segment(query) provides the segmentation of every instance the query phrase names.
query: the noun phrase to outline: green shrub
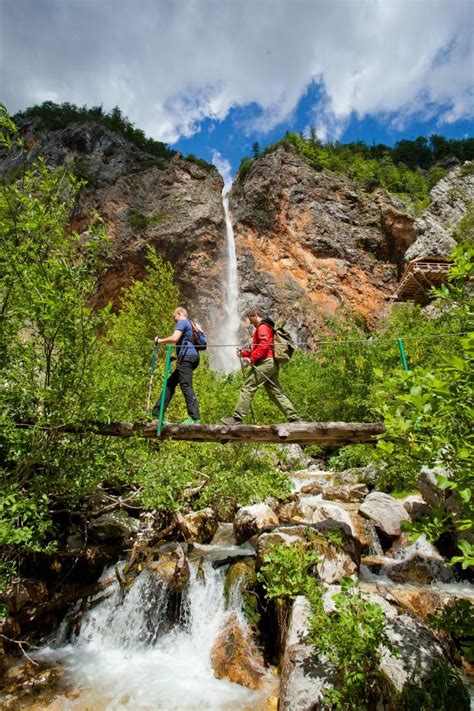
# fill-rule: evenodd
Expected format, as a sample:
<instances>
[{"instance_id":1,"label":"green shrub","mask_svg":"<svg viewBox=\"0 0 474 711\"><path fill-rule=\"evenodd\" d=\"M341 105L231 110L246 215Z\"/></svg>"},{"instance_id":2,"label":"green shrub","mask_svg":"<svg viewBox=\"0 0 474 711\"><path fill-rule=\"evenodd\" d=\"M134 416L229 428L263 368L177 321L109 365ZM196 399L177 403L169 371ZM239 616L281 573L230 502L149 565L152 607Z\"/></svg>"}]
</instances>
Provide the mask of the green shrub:
<instances>
[{"instance_id":1,"label":"green shrub","mask_svg":"<svg viewBox=\"0 0 474 711\"><path fill-rule=\"evenodd\" d=\"M367 466L377 460L377 456L374 452L374 446L360 444L358 445L350 445L340 448L337 453L329 458L328 463L328 467L336 471L343 471L348 469Z\"/></svg>"}]
</instances>

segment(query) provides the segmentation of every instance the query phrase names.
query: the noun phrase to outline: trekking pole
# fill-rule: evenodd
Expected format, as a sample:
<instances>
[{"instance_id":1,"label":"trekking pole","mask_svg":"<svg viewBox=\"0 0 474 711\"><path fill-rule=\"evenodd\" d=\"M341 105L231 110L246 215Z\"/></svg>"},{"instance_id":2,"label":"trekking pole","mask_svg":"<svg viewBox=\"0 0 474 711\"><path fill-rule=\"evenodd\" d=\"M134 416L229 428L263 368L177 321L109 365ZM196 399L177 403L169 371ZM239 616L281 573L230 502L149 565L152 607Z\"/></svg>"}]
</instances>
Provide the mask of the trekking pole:
<instances>
[{"instance_id":1,"label":"trekking pole","mask_svg":"<svg viewBox=\"0 0 474 711\"><path fill-rule=\"evenodd\" d=\"M240 355L239 358L241 367L241 371L245 382L245 372L243 363L242 358ZM250 412L253 424L255 424L255 418L252 404L250 404Z\"/></svg>"},{"instance_id":2,"label":"trekking pole","mask_svg":"<svg viewBox=\"0 0 474 711\"><path fill-rule=\"evenodd\" d=\"M171 360L171 354L172 346L168 344L165 365L164 373L163 386L161 395L159 415L157 429L157 436L160 437L162 429L164 412L164 408L166 392L166 386Z\"/></svg>"},{"instance_id":3,"label":"trekking pole","mask_svg":"<svg viewBox=\"0 0 474 711\"><path fill-rule=\"evenodd\" d=\"M152 387L155 369L156 365L157 355L158 344L156 342L154 345L152 359L150 379L148 389L147 401L146 406L146 416L150 414L150 404Z\"/></svg>"}]
</instances>

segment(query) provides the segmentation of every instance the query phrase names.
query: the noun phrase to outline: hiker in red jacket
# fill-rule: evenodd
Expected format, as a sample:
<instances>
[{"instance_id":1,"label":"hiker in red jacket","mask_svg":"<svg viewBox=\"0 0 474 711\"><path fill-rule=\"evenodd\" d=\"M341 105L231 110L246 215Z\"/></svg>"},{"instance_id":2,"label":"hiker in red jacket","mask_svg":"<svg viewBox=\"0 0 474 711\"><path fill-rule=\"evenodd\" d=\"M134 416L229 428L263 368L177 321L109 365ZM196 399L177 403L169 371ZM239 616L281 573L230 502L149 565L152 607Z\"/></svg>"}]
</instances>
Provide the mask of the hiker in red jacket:
<instances>
[{"instance_id":1,"label":"hiker in red jacket","mask_svg":"<svg viewBox=\"0 0 474 711\"><path fill-rule=\"evenodd\" d=\"M250 322L255 328L251 350L238 349L237 354L242 360L243 365L251 366L245 379L243 387L232 417L222 418L221 422L228 425L239 425L249 413L253 397L258 388L263 385L270 399L285 415L288 421L298 421L299 417L292 403L283 392L278 379L279 365L274 359L273 343L274 339L274 322L269 318L265 318L259 309L253 309L246 314Z\"/></svg>"}]
</instances>

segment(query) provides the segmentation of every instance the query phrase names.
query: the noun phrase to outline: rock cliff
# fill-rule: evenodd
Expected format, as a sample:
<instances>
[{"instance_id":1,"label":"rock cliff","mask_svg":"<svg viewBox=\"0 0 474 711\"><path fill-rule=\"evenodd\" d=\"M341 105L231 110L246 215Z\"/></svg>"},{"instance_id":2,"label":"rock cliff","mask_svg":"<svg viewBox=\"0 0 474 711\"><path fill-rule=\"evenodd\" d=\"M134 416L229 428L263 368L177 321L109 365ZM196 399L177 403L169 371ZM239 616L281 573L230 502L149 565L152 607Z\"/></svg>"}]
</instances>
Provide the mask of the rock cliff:
<instances>
[{"instance_id":1,"label":"rock cliff","mask_svg":"<svg viewBox=\"0 0 474 711\"><path fill-rule=\"evenodd\" d=\"M98 285L96 301L100 307L111 300L118 306L122 289L134 279L143 277L146 260L146 247L153 246L162 257L172 263L183 301L199 314L209 315L222 298L222 256L225 237L225 226L221 195L223 180L214 168L200 165L177 154L168 162L143 153L122 137L95 123L73 124L61 130L43 131L37 121L31 120L20 125L29 152L28 161L43 155L47 165L69 165L78 176L88 180L81 192L72 219L72 227L86 237L97 212L101 216L112 239L107 273ZM5 171L15 167L4 163L1 168Z\"/></svg>"},{"instance_id":2,"label":"rock cliff","mask_svg":"<svg viewBox=\"0 0 474 711\"><path fill-rule=\"evenodd\" d=\"M229 197L236 241L240 290L239 312L257 303L276 318L284 319L302 346L311 346L328 331L327 320L352 313L370 329L375 329L386 312L386 298L393 293L406 261L426 254L447 254L453 243L450 230L466 212L468 201L474 199L474 176L464 167L458 167L432 189L432 205L416 220L402 201L381 190L366 194L344 176L314 169L292 146L280 145L272 152L259 157L244 176L236 179ZM102 218L112 239L107 272L97 286L96 305L103 305L110 300L118 307L122 288L143 276L148 245L173 265L183 301L203 323L212 339L223 298L225 271L225 222L221 194L223 180L215 169L176 155L168 161L145 154L119 135L96 123L72 124L63 129L44 131L36 118L20 123L30 161L42 155L49 165L68 165L86 182L72 216L72 226L86 238L98 212ZM15 161L2 159L0 165L3 174L15 169Z\"/></svg>"},{"instance_id":3,"label":"rock cliff","mask_svg":"<svg viewBox=\"0 0 474 711\"><path fill-rule=\"evenodd\" d=\"M239 260L239 272L241 283L241 303L243 309L258 302L271 312L287 318L289 326L297 330L300 342L312 343L321 335L326 319L349 312L361 317L369 328L375 327L384 311L385 298L391 293L397 280L405 249L416 239L412 219L400 201L393 202L383 190L370 195L360 191L344 176L314 170L305 159L290 147L281 145L277 150L258 159L244 178L236 181L231 192L231 206Z\"/></svg>"}]
</instances>

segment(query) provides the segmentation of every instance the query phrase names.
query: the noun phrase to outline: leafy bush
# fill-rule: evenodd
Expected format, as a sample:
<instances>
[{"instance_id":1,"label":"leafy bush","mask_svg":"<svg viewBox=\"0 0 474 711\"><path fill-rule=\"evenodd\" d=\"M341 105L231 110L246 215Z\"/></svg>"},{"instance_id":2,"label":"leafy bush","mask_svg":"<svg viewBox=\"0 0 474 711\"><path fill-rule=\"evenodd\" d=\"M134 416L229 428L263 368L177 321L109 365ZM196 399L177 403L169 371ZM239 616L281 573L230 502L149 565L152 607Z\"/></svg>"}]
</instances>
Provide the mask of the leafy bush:
<instances>
[{"instance_id":1,"label":"leafy bush","mask_svg":"<svg viewBox=\"0 0 474 711\"><path fill-rule=\"evenodd\" d=\"M308 592L311 605L310 631L307 640L313 645L315 657L325 656L332 670L331 681L332 685L325 693L325 700L332 708L344 710L364 711L376 704L380 694L380 679L379 666L382 652L381 645L390 646L386 631L386 622L384 614L380 606L364 597L356 588L352 578L344 578L340 580L341 592L332 596L335 606L335 612L328 614L324 611L323 594L319 588L314 587Z\"/></svg>"},{"instance_id":2,"label":"leafy bush","mask_svg":"<svg viewBox=\"0 0 474 711\"><path fill-rule=\"evenodd\" d=\"M374 395L378 403L376 409L383 419L387 430L386 438L380 440L378 446L388 464L385 470L383 483L411 488L415 484L421 465L445 467L450 476L439 478L439 485L457 495L461 511L452 521L450 516L434 512L438 519L435 529L441 533L442 529L453 526L461 534L473 530L474 512L472 499L474 448L472 425L474 419L472 377L474 357L474 333L451 340L451 352L441 352L438 360L405 372L391 374L387 377L380 369L377 373L380 384ZM451 255L454 263L449 275L449 282L435 293L457 314L461 323L470 323L472 308L468 283L474 268L473 249L459 244ZM453 558L453 562L461 562L463 567L474 566L474 548L469 542L469 538L462 535L458 540L460 555ZM429 529L430 523L416 525L418 532Z\"/></svg>"},{"instance_id":3,"label":"leafy bush","mask_svg":"<svg viewBox=\"0 0 474 711\"><path fill-rule=\"evenodd\" d=\"M317 553L309 548L307 542L297 542L290 546L275 543L264 557L262 566L257 576L264 588L265 596L269 599L280 598L293 599L297 596L308 594L310 588L315 582L309 571L318 563L320 559Z\"/></svg>"},{"instance_id":4,"label":"leafy bush","mask_svg":"<svg viewBox=\"0 0 474 711\"><path fill-rule=\"evenodd\" d=\"M360 467L364 467L372 463L375 459L373 446L360 444L358 445L350 445L340 448L338 452L329 458L328 463L328 467L336 471L342 471L353 468Z\"/></svg>"}]
</instances>

